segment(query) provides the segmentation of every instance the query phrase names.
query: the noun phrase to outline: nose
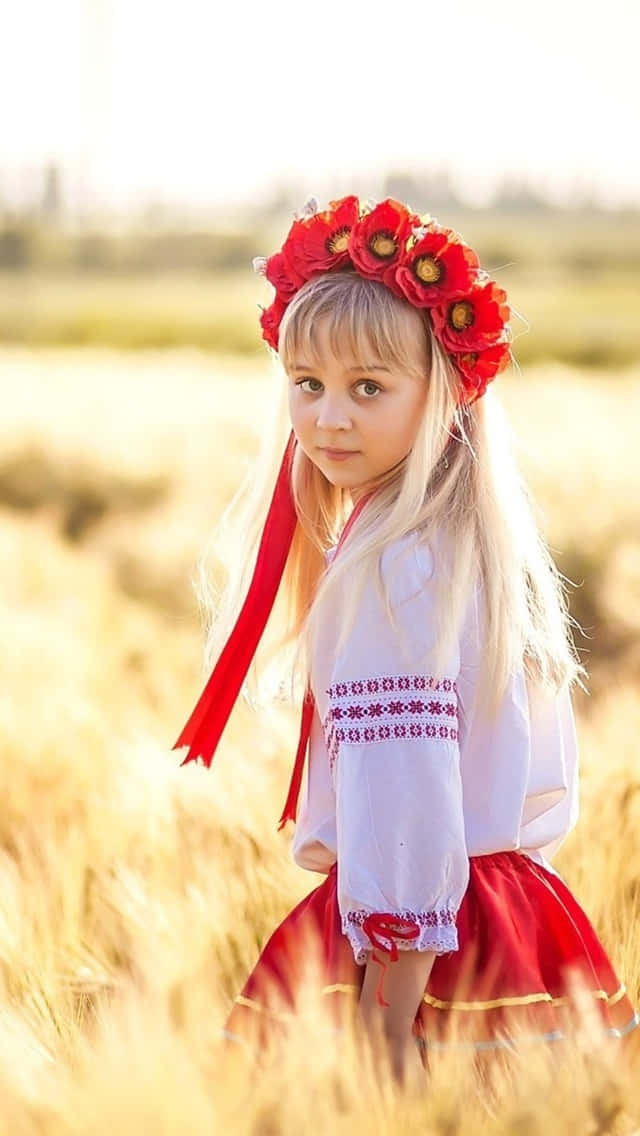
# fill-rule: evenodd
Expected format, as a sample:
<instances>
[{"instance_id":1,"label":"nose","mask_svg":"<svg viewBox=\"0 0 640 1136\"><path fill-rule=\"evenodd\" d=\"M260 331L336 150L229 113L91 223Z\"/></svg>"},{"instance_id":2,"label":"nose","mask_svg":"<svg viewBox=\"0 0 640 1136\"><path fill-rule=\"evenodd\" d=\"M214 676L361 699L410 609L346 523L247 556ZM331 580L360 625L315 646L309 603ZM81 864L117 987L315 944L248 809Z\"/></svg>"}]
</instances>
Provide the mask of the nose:
<instances>
[{"instance_id":1,"label":"nose","mask_svg":"<svg viewBox=\"0 0 640 1136\"><path fill-rule=\"evenodd\" d=\"M349 429L351 425L351 420L343 399L339 396L327 396L319 401L317 411L316 424L318 429L328 431L339 429Z\"/></svg>"}]
</instances>

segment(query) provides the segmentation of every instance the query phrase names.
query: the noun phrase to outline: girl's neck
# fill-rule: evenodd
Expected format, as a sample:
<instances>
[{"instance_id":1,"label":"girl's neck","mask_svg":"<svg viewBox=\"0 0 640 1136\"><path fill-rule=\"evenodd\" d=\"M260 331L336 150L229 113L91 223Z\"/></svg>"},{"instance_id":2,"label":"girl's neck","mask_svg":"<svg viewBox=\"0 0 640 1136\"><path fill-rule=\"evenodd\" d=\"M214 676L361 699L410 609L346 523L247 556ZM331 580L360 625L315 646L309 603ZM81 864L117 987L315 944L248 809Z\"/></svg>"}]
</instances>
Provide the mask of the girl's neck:
<instances>
[{"instance_id":1,"label":"girl's neck","mask_svg":"<svg viewBox=\"0 0 640 1136\"><path fill-rule=\"evenodd\" d=\"M400 469L404 464L408 455L405 455L400 461L380 475L374 481L364 485L355 487L349 490L349 494L354 507L362 497L380 488L385 485L400 478Z\"/></svg>"}]
</instances>

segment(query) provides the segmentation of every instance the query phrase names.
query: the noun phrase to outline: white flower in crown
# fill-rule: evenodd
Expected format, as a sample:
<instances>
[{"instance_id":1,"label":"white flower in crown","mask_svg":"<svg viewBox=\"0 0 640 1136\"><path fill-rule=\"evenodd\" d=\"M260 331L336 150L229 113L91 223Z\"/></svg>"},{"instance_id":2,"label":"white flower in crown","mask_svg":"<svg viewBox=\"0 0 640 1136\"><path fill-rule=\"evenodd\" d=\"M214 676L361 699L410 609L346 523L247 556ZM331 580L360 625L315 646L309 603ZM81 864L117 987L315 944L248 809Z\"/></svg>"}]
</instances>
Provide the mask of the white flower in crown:
<instances>
[{"instance_id":1,"label":"white flower in crown","mask_svg":"<svg viewBox=\"0 0 640 1136\"><path fill-rule=\"evenodd\" d=\"M411 232L418 240L425 236L429 230L426 226L422 225L420 226L416 226L412 228Z\"/></svg>"},{"instance_id":2,"label":"white flower in crown","mask_svg":"<svg viewBox=\"0 0 640 1136\"><path fill-rule=\"evenodd\" d=\"M364 203L364 208L366 212L372 212L376 207L378 203L375 199L371 198L367 198Z\"/></svg>"},{"instance_id":3,"label":"white flower in crown","mask_svg":"<svg viewBox=\"0 0 640 1136\"><path fill-rule=\"evenodd\" d=\"M267 258L263 256L257 256L252 259L253 270L258 274L265 275L266 271Z\"/></svg>"},{"instance_id":4,"label":"white flower in crown","mask_svg":"<svg viewBox=\"0 0 640 1136\"><path fill-rule=\"evenodd\" d=\"M294 213L295 220L303 220L314 215L318 212L318 202L316 198L312 196L305 203L300 211Z\"/></svg>"}]
</instances>

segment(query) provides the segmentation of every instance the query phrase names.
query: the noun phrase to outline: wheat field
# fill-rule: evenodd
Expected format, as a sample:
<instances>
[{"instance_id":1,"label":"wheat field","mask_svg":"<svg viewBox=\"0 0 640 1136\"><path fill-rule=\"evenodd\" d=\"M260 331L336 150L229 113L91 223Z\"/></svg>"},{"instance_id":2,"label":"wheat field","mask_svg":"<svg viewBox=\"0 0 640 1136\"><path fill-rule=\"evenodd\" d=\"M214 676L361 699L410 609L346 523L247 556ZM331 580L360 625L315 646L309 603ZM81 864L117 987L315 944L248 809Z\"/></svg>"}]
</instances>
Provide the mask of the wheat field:
<instances>
[{"instance_id":1,"label":"wheat field","mask_svg":"<svg viewBox=\"0 0 640 1136\"><path fill-rule=\"evenodd\" d=\"M172 745L202 688L202 631L192 584L198 554L255 451L270 391L267 364L188 350L155 351L41 350L17 347L0 351L3 397L0 431L0 605L3 638L0 696L0 1135L21 1136L237 1133L241 1136L302 1132L482 1134L631 1133L640 1129L640 1031L602 1051L588 1029L570 1049L526 1053L482 1092L463 1057L437 1059L430 1081L401 1094L309 1024L282 1057L259 1073L220 1049L219 1029L262 944L281 919L321 878L294 865L289 852L290 831L275 831L297 738L298 713L281 708L262 718L238 703L210 770L182 760ZM640 774L636 745L640 732L640 461L636 427L640 417L640 370L590 374L552 364L500 376L500 386L542 525L562 572L573 582L571 609L586 633L576 641L591 676L590 695L575 695L581 758L581 818L554 862L591 919L637 1007L640 999L640 849Z\"/></svg>"}]
</instances>

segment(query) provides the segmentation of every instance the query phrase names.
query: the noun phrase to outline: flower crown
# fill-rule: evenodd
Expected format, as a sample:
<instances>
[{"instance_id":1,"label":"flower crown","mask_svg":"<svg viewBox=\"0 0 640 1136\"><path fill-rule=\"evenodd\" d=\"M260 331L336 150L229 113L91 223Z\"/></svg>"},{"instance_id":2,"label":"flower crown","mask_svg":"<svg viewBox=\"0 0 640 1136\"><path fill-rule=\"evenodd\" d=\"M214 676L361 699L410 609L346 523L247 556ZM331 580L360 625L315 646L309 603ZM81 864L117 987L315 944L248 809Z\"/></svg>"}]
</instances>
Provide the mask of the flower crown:
<instances>
[{"instance_id":1,"label":"flower crown","mask_svg":"<svg viewBox=\"0 0 640 1136\"><path fill-rule=\"evenodd\" d=\"M292 297L312 276L352 266L362 277L378 280L415 307L429 309L433 332L460 375L460 402L469 403L483 395L489 382L510 363L511 330L508 323L510 312L506 294L481 267L477 256L457 232L442 226L428 214L419 216L394 198L360 204L355 194L330 202L328 209L319 213L316 199L312 197L296 215L281 250L268 257L253 258L254 271L265 276L275 289L275 298L267 309L260 305L262 338L277 351L280 321Z\"/></svg>"}]
</instances>

